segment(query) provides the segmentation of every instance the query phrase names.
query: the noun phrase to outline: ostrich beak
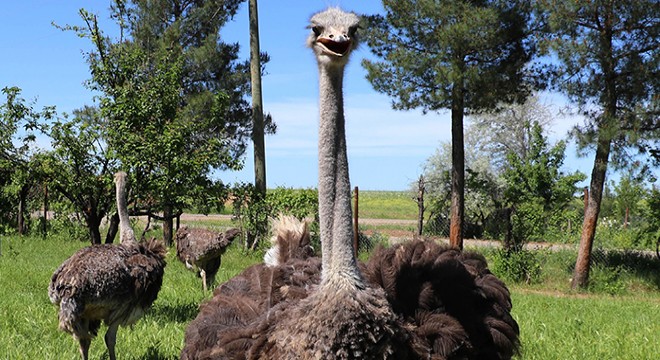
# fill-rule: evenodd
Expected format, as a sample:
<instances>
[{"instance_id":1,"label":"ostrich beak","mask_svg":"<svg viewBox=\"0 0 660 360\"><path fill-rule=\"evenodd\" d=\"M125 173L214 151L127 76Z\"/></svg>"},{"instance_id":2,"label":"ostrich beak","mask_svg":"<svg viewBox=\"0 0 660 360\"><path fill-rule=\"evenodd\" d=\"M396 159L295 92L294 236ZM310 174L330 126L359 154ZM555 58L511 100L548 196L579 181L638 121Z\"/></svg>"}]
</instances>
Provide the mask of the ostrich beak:
<instances>
[{"instance_id":1,"label":"ostrich beak","mask_svg":"<svg viewBox=\"0 0 660 360\"><path fill-rule=\"evenodd\" d=\"M317 38L317 44L319 44L324 52L328 54L341 57L347 54L350 48L352 41L349 39L341 41L336 41L326 38Z\"/></svg>"}]
</instances>

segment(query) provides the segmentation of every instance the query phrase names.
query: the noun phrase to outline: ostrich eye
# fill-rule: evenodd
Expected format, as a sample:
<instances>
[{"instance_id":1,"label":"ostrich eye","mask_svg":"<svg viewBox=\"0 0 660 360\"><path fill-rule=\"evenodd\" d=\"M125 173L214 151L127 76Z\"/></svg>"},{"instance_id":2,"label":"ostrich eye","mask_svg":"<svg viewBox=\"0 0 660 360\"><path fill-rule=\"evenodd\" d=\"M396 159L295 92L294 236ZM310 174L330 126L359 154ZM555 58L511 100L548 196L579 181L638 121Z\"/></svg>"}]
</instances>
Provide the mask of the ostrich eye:
<instances>
[{"instance_id":1,"label":"ostrich eye","mask_svg":"<svg viewBox=\"0 0 660 360\"><path fill-rule=\"evenodd\" d=\"M315 34L317 36L319 36L321 34L322 30L319 26L314 26L313 25L312 30Z\"/></svg>"},{"instance_id":2,"label":"ostrich eye","mask_svg":"<svg viewBox=\"0 0 660 360\"><path fill-rule=\"evenodd\" d=\"M358 25L354 25L354 26L349 27L348 33L351 37L355 35L359 27Z\"/></svg>"}]
</instances>

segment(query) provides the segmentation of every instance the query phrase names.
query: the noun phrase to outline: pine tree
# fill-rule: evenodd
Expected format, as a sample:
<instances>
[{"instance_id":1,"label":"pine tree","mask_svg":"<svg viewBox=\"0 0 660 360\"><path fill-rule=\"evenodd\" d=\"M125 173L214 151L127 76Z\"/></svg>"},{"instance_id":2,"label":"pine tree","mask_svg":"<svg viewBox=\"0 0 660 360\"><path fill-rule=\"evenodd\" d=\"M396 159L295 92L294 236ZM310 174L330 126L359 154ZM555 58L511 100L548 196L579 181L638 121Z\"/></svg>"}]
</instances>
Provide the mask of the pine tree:
<instances>
[{"instance_id":1,"label":"pine tree","mask_svg":"<svg viewBox=\"0 0 660 360\"><path fill-rule=\"evenodd\" d=\"M376 90L394 98L393 107L398 110L421 108L424 112L451 109L452 133L452 182L450 243L453 247L462 248L465 176L464 163L463 119L466 114L494 108L500 103L522 102L532 89L527 84L525 67L532 55L532 47L528 35L528 6L525 1L451 0L383 0L386 15L367 16L366 38L368 45L379 60L365 60L363 64L368 72L368 79Z\"/></svg>"}]
</instances>

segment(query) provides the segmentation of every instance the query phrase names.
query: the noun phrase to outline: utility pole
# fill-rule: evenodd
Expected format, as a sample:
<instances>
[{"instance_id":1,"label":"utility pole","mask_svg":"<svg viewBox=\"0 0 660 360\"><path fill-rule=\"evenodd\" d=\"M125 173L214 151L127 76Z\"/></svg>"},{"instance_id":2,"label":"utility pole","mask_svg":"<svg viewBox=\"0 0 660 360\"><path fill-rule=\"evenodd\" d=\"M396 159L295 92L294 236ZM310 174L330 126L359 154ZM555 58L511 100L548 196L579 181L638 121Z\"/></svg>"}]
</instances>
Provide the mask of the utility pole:
<instances>
[{"instance_id":1,"label":"utility pole","mask_svg":"<svg viewBox=\"0 0 660 360\"><path fill-rule=\"evenodd\" d=\"M257 0L249 0L249 7L250 52L251 87L252 105L253 127L252 137L254 148L254 160L255 186L260 195L264 198L266 193L265 145L264 136L264 125L261 74L260 54Z\"/></svg>"}]
</instances>

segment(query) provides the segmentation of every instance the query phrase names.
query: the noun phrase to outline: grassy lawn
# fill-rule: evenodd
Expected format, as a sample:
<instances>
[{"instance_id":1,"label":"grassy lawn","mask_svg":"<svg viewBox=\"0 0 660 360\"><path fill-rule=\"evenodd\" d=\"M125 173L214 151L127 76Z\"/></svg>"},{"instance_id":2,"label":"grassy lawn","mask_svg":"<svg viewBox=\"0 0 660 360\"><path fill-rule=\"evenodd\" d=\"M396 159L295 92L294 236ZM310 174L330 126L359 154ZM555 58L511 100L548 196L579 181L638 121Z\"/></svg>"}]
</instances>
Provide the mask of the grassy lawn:
<instances>
[{"instance_id":1,"label":"grassy lawn","mask_svg":"<svg viewBox=\"0 0 660 360\"><path fill-rule=\"evenodd\" d=\"M660 342L658 338L660 331L660 296L638 298L627 296L614 297L605 295L569 296L558 293L532 293L520 288L514 288L512 295L514 306L514 315L521 328L521 337L523 345L522 359L573 359L577 360L590 359L657 359L660 352Z\"/></svg>"},{"instance_id":2,"label":"grassy lawn","mask_svg":"<svg viewBox=\"0 0 660 360\"><path fill-rule=\"evenodd\" d=\"M523 347L522 359L656 359L660 351L660 295L657 285L623 282L628 289L615 296L601 293L572 293L567 290L568 255L562 255L557 259L544 261L544 272L557 280L547 279L536 285L511 285L515 316L521 327ZM78 359L78 345L71 337L57 329L57 308L48 301L47 288L52 273L64 259L87 244L56 237L44 240L38 237L12 237L1 237L0 277L0 359ZM169 253L163 287L151 311L132 328L120 328L118 335L116 352L120 359L178 359L186 324L196 316L199 303L211 295L202 293L201 281L175 258L173 248ZM249 265L260 261L260 254L246 254L237 246L233 246L224 257L218 280L223 281L233 276ZM102 337L106 327L102 327L100 336L93 341L90 353L91 359L107 359L108 355Z\"/></svg>"}]
</instances>

